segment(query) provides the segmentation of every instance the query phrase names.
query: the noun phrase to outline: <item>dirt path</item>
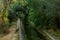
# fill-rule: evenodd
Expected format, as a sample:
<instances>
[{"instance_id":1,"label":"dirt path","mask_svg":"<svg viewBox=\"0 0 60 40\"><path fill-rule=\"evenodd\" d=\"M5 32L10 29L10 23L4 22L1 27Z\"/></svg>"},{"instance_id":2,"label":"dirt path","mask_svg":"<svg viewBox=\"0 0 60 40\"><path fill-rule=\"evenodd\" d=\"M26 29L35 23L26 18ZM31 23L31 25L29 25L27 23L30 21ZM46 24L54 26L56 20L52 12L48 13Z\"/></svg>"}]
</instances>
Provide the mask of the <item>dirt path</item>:
<instances>
[{"instance_id":1,"label":"dirt path","mask_svg":"<svg viewBox=\"0 0 60 40\"><path fill-rule=\"evenodd\" d=\"M16 26L12 27L8 30L10 30L10 33L5 36L2 37L1 40L17 40L18 35L19 34L15 33L16 27L14 27Z\"/></svg>"}]
</instances>

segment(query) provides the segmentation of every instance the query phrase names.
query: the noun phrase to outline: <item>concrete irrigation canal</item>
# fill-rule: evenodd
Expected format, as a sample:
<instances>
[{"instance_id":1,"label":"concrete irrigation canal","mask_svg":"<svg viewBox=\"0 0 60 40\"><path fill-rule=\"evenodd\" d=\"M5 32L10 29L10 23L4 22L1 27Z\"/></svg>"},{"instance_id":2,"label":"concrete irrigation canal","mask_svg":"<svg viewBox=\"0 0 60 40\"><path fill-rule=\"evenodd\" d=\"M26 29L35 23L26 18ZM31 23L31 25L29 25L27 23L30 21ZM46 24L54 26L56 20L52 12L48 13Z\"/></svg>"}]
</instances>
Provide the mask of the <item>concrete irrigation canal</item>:
<instances>
[{"instance_id":1,"label":"concrete irrigation canal","mask_svg":"<svg viewBox=\"0 0 60 40\"><path fill-rule=\"evenodd\" d=\"M60 40L60 39L59 39L55 37L53 37L50 35L44 30L39 31L37 28L32 27L30 31L28 27L28 30L26 31L25 30L25 29L22 22L18 17L17 23L17 27L19 28L19 40ZM27 35L26 33L24 32L27 32Z\"/></svg>"}]
</instances>

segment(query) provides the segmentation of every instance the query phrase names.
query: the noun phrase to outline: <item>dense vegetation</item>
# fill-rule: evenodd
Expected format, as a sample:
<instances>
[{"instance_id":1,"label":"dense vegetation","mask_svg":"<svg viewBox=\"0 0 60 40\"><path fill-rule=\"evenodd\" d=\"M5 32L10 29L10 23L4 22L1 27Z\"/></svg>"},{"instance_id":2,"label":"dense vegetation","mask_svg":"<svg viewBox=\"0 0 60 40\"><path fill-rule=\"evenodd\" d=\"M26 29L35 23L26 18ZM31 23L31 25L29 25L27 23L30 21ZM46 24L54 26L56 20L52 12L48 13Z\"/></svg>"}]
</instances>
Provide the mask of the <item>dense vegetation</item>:
<instances>
[{"instance_id":1,"label":"dense vegetation","mask_svg":"<svg viewBox=\"0 0 60 40\"><path fill-rule=\"evenodd\" d=\"M34 37L38 35L37 34L34 30L35 30L34 27L40 29L40 30L45 29L60 29L60 0L8 0L4 1L6 0L2 0L0 1L0 5L3 5L1 6L0 7L0 20L1 18L0 27L1 31L3 26L3 28L5 28L3 31L7 30L5 29L7 28L8 29L10 25L11 27L12 23L12 22L16 22L19 17L22 21L26 32L27 36L29 39L29 40L39 40L40 39L38 36L37 39L35 39L36 37ZM35 36L35 34L36 34L36 35ZM29 36L30 36L30 37L29 38ZM44 38L44 40L45 40L45 39Z\"/></svg>"}]
</instances>

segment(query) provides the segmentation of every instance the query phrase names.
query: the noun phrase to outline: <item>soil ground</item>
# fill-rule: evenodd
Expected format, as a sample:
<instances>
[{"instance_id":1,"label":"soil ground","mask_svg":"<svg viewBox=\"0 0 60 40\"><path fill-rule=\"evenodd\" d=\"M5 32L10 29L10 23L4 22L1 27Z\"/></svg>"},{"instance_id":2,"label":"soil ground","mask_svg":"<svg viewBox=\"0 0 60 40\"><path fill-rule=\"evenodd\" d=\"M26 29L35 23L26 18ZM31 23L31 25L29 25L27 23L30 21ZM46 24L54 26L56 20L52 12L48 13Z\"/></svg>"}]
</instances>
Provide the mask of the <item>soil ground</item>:
<instances>
[{"instance_id":1,"label":"soil ground","mask_svg":"<svg viewBox=\"0 0 60 40\"><path fill-rule=\"evenodd\" d=\"M9 29L9 33L7 35L3 35L0 39L1 40L18 40L18 33L14 32L16 31L16 25L14 25Z\"/></svg>"}]
</instances>

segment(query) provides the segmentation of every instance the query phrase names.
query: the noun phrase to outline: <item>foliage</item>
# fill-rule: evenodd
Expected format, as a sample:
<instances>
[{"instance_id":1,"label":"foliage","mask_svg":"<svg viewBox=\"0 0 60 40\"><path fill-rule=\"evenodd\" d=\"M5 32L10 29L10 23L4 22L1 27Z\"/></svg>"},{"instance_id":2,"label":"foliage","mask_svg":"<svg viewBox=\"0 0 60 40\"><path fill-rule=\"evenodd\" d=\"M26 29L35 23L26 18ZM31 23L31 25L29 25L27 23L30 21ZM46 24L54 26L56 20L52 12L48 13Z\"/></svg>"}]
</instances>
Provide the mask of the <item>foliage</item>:
<instances>
[{"instance_id":1,"label":"foliage","mask_svg":"<svg viewBox=\"0 0 60 40\"><path fill-rule=\"evenodd\" d=\"M33 40L33 37L34 37L33 33L36 34L35 31L33 29L32 25L29 23L29 20L30 22L33 22L35 27L40 28L40 29L49 29L49 28L55 28L55 26L59 26L60 27L59 25L60 25L60 1L59 0L13 0L13 3L10 3L7 1L8 4L6 4L4 5L4 3L2 3L2 6L3 8L0 7L0 10L5 12L2 12L3 17L2 15L3 23L6 23L7 26L7 23L11 23L11 22L15 21L15 23L18 18L20 18L22 20L25 30L28 36L31 36L29 38L31 38L31 40ZM31 34L29 35L29 33ZM11 0L10 1L11 2ZM2 9L2 10L1 9ZM5 24L4 24L5 25ZM5 28L5 27L4 28ZM32 31L31 30L32 30ZM33 35L33 36L32 35ZM37 35L36 36L37 36ZM39 38L38 39L39 39ZM37 39L36 40L37 40Z\"/></svg>"},{"instance_id":2,"label":"foliage","mask_svg":"<svg viewBox=\"0 0 60 40\"><path fill-rule=\"evenodd\" d=\"M55 23L56 20L55 20L56 15L59 13L54 11L57 11L58 9L56 10L56 9L58 6L56 4L59 4L58 0L57 2L53 0L53 1L51 0L48 1L48 0L27 0L29 4L30 9L31 10L29 14L29 19L30 21L34 22L35 25L36 25L36 27L40 26L40 29L42 26L43 28L51 28L53 26L54 27L56 24ZM54 2L55 2L55 3ZM58 2L58 3L57 3ZM60 15L60 14L59 15Z\"/></svg>"}]
</instances>

